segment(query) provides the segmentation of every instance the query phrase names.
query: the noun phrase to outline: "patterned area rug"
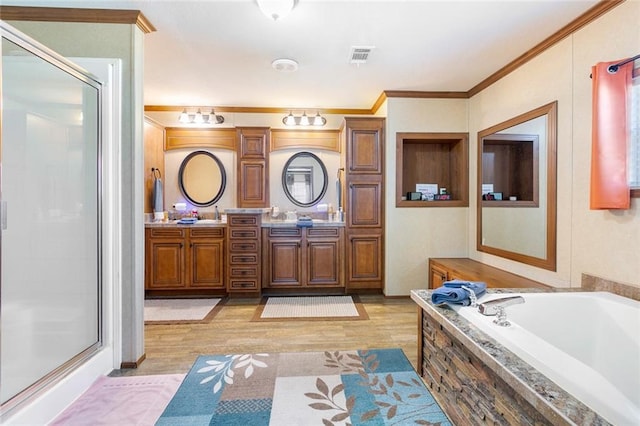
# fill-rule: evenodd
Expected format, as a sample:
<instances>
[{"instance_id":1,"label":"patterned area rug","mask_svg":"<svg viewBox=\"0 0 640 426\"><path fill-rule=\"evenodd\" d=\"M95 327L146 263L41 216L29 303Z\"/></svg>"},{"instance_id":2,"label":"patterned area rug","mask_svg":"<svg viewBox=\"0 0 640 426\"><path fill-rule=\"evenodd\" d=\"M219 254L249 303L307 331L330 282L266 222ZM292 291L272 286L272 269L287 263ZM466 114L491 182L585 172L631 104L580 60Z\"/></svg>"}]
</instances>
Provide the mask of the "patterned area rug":
<instances>
[{"instance_id":1,"label":"patterned area rug","mask_svg":"<svg viewBox=\"0 0 640 426\"><path fill-rule=\"evenodd\" d=\"M273 297L263 298L254 315L252 321L269 321L292 320L340 320L369 319L366 311L357 296L309 296L307 297L299 296L297 297Z\"/></svg>"},{"instance_id":2,"label":"patterned area rug","mask_svg":"<svg viewBox=\"0 0 640 426\"><path fill-rule=\"evenodd\" d=\"M184 377L184 374L120 377L101 377L94 382L89 389L53 421L50 425L62 426L111 425L154 425L164 409L175 393Z\"/></svg>"},{"instance_id":3,"label":"patterned area rug","mask_svg":"<svg viewBox=\"0 0 640 426\"><path fill-rule=\"evenodd\" d=\"M222 306L221 298L211 298L207 299L146 299L144 303L144 316L145 324L197 323L208 323L218 313Z\"/></svg>"},{"instance_id":4,"label":"patterned area rug","mask_svg":"<svg viewBox=\"0 0 640 426\"><path fill-rule=\"evenodd\" d=\"M380 350L200 356L159 419L156 425L199 425L250 426L270 425L274 426L307 425L452 425L400 349L380 349Z\"/></svg>"}]
</instances>

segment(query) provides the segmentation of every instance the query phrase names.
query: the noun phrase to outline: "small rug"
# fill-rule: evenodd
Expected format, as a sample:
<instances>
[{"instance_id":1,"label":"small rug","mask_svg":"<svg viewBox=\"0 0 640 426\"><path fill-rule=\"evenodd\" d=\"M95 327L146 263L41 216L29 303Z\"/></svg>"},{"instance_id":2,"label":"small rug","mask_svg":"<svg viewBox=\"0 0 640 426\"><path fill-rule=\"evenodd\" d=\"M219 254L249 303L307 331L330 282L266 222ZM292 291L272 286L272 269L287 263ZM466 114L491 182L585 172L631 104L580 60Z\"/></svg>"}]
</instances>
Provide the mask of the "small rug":
<instances>
[{"instance_id":1,"label":"small rug","mask_svg":"<svg viewBox=\"0 0 640 426\"><path fill-rule=\"evenodd\" d=\"M270 321L293 320L352 320L369 319L366 311L357 296L299 296L297 297L271 297L263 298L254 315L252 321Z\"/></svg>"},{"instance_id":2,"label":"small rug","mask_svg":"<svg viewBox=\"0 0 640 426\"><path fill-rule=\"evenodd\" d=\"M161 324L184 323L207 323L217 314L222 307L221 298L197 299L188 299L146 299L144 303L144 316L145 324Z\"/></svg>"},{"instance_id":3,"label":"small rug","mask_svg":"<svg viewBox=\"0 0 640 426\"><path fill-rule=\"evenodd\" d=\"M249 425L253 426L328 425L407 425L411 424L432 425L452 425L414 370L401 349L376 349L347 351L199 356L158 421L156 425Z\"/></svg>"},{"instance_id":4,"label":"small rug","mask_svg":"<svg viewBox=\"0 0 640 426\"><path fill-rule=\"evenodd\" d=\"M171 375L108 377L104 376L97 379L88 390L84 393L57 417L50 425L62 426L109 425L154 425L171 399L175 394L185 376L184 374L173 374Z\"/></svg>"}]
</instances>

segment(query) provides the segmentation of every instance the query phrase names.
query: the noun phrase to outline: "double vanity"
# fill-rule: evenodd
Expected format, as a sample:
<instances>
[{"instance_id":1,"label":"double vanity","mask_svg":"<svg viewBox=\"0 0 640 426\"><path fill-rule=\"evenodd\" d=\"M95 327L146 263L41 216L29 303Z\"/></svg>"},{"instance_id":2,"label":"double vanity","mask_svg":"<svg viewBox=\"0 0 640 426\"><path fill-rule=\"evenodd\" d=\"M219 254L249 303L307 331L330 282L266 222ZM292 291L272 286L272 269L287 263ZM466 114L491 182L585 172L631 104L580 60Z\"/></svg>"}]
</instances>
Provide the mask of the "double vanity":
<instances>
[{"instance_id":1,"label":"double vanity","mask_svg":"<svg viewBox=\"0 0 640 426\"><path fill-rule=\"evenodd\" d=\"M225 209L226 220L200 220L193 224L183 225L176 221L146 223L146 262L145 289L148 296L185 295L239 295L254 296L263 292L276 293L343 293L348 290L345 277L345 223L313 218L309 224L299 225L297 221L273 220L268 209L260 208Z\"/></svg>"}]
</instances>

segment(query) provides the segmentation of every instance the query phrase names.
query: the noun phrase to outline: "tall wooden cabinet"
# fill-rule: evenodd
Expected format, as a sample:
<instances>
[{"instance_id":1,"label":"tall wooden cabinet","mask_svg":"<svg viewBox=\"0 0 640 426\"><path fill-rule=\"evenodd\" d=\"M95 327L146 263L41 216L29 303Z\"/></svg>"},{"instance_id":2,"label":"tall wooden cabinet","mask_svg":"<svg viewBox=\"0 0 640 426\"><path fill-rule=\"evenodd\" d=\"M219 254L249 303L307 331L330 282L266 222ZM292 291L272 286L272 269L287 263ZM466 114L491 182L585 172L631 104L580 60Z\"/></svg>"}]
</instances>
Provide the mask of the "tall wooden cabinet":
<instances>
[{"instance_id":1,"label":"tall wooden cabinet","mask_svg":"<svg viewBox=\"0 0 640 426\"><path fill-rule=\"evenodd\" d=\"M345 161L345 185L347 253L347 290L368 289L384 290L384 180L385 118L346 118L344 127Z\"/></svg>"},{"instance_id":2,"label":"tall wooden cabinet","mask_svg":"<svg viewBox=\"0 0 640 426\"><path fill-rule=\"evenodd\" d=\"M269 207L269 175L268 171L269 139L269 128L257 127L250 128L237 128L238 149L237 188L237 207L243 208L264 207Z\"/></svg>"}]
</instances>

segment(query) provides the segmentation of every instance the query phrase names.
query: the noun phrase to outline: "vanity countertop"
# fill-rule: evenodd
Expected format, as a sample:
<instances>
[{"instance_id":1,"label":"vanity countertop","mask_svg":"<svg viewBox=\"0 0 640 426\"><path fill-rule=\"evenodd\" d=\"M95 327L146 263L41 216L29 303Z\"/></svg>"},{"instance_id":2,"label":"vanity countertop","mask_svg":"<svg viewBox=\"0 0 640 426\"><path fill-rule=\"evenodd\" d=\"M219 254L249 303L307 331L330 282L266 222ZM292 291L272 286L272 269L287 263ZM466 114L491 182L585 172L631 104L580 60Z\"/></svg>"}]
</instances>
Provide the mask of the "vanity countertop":
<instances>
[{"instance_id":1,"label":"vanity countertop","mask_svg":"<svg viewBox=\"0 0 640 426\"><path fill-rule=\"evenodd\" d=\"M174 220L166 222L145 222L145 228L171 227L226 227L228 222L224 221L215 220L207 219L203 220L199 220L193 224L182 224L178 223L178 220Z\"/></svg>"}]
</instances>

